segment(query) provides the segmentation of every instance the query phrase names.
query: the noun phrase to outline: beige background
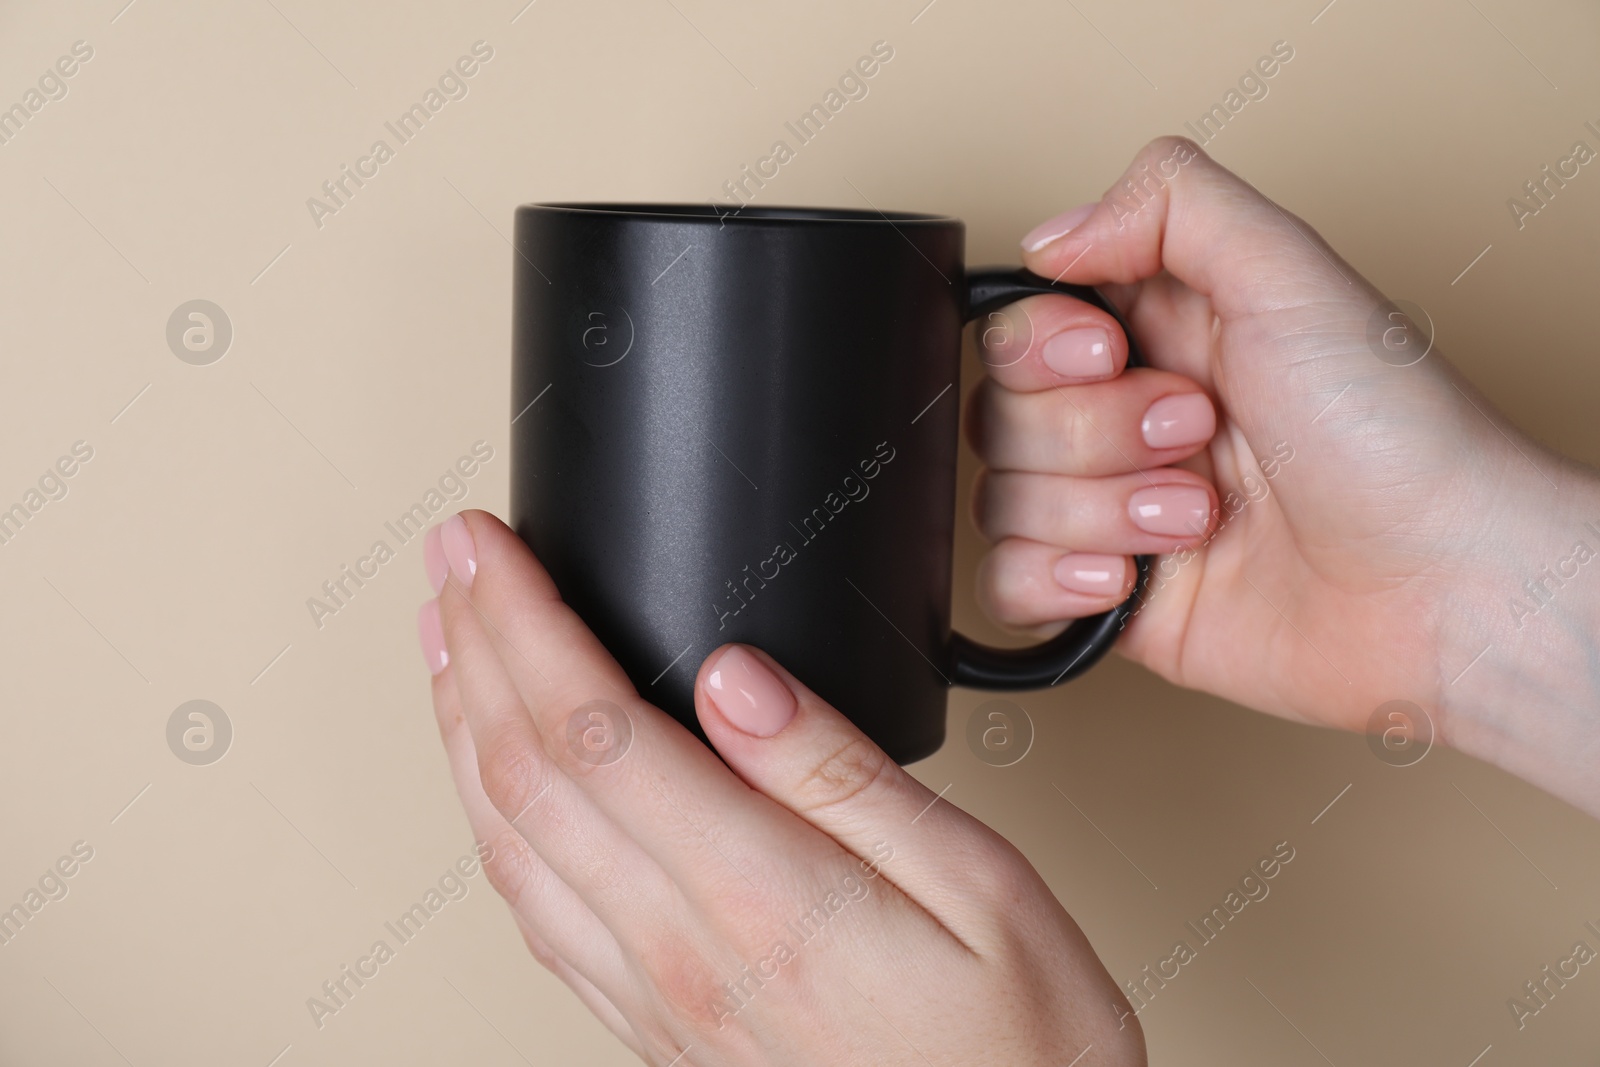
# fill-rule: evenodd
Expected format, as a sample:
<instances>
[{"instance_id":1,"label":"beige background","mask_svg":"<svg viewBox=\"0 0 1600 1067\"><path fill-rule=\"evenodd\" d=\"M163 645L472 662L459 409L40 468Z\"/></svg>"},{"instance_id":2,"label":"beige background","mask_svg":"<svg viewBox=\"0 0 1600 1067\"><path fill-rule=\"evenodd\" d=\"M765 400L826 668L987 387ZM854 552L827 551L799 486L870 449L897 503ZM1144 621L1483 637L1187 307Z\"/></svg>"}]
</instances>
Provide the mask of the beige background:
<instances>
[{"instance_id":1,"label":"beige background","mask_svg":"<svg viewBox=\"0 0 1600 1067\"><path fill-rule=\"evenodd\" d=\"M879 38L894 44L895 60L774 182L764 201L862 206L948 211L969 221L971 261L1015 261L1015 239L1038 219L1099 195L1144 141L1200 115L1280 38L1297 54L1211 146L1214 155L1319 229L1377 284L1428 309L1449 356L1524 427L1588 461L1600 460L1597 267L1600 173L1588 168L1519 233L1504 202L1600 120L1600 10L1575 0L1233 2L1220 12L1182 3L765 2L501 0L435 5L100 0L0 6L0 103L11 104L76 40L95 56L1 153L0 500L9 505L79 439L95 456L0 554L5 742L0 747L0 906L10 906L79 839L95 854L0 956L0 1062L81 1064L626 1063L633 1061L527 953L482 875L319 1031L304 1003L470 846L431 719L412 617L427 592L415 543L318 630L304 603L479 438L497 449L466 501L502 513L506 499L510 223L517 202L562 199L708 199ZM977 694L952 696L952 742L915 772L1024 848L1122 981L1159 956L1273 842L1290 840L1298 855L1278 880L1143 1013L1155 1064L1537 1064L1593 1062L1600 973L1589 969L1519 1033L1505 1001L1600 919L1600 826L1524 784L1443 750L1402 771L1378 761L1362 739L1293 726L1170 687L1119 661L1063 691L1025 696L1039 738L1018 766L986 767L960 739ZM315 227L304 202L480 38L495 57L338 215ZM221 304L236 330L226 358L203 368L176 360L163 335L173 308L196 297ZM224 707L236 733L225 759L199 768L175 759L163 732L175 707L198 697ZM978 540L963 521L957 622L994 640L969 596Z\"/></svg>"}]
</instances>

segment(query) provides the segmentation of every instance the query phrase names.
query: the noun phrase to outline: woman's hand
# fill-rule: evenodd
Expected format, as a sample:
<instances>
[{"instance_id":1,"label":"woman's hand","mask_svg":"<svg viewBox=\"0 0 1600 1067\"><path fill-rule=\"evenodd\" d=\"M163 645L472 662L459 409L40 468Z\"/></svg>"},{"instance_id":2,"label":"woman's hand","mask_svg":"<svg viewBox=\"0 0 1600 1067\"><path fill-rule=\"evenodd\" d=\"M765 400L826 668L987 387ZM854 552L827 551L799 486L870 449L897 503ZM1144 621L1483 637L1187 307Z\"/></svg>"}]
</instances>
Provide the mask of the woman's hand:
<instances>
[{"instance_id":1,"label":"woman's hand","mask_svg":"<svg viewBox=\"0 0 1600 1067\"><path fill-rule=\"evenodd\" d=\"M1101 200L1052 219L1024 238L1024 263L1042 276L1097 286L1124 312L1151 368L1123 372L1127 344L1109 316L1065 296L1028 297L1004 313L1014 329L984 329L989 378L974 394L970 430L987 468L973 503L976 521L995 544L980 570L980 599L1003 624L1046 631L1117 601L1131 576L1130 553L1164 552L1119 649L1173 682L1295 719L1362 731L1378 706L1400 698L1421 706L1444 739L1600 815L1600 705L1593 677L1600 577L1578 571L1600 548L1600 496L1592 473L1540 446L1505 421L1382 296L1313 232L1182 138L1151 143ZM1197 522L1191 513L1208 481L1220 490L1222 506Z\"/></svg>"},{"instance_id":2,"label":"woman's hand","mask_svg":"<svg viewBox=\"0 0 1600 1067\"><path fill-rule=\"evenodd\" d=\"M725 645L703 663L695 686L699 721L725 764L681 725L637 696L621 669L560 599L544 569L511 530L483 511L468 511L429 532L424 553L438 599L424 605L418 622L439 724L456 784L475 834L494 849L486 874L508 903L534 956L565 981L601 1020L648 1063L681 1065L1002 1063L1013 1064L1082 1064L1143 1064L1143 1037L1124 999L1076 925L1014 846L913 779L832 708L760 651Z\"/></svg>"}]
</instances>

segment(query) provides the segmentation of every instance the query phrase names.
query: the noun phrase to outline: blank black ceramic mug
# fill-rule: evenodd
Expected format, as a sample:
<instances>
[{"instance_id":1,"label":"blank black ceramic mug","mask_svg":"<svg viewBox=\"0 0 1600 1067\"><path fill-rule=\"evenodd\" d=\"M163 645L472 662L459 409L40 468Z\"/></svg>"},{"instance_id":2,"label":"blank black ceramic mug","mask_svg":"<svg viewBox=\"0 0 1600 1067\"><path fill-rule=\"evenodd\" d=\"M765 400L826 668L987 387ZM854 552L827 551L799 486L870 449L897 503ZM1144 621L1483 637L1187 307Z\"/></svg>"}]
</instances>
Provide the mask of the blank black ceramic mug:
<instances>
[{"instance_id":1,"label":"blank black ceramic mug","mask_svg":"<svg viewBox=\"0 0 1600 1067\"><path fill-rule=\"evenodd\" d=\"M951 217L852 210L748 207L731 216L708 206L657 204L544 204L519 207L515 225L511 524L549 570L561 594L622 664L641 695L698 732L692 684L705 655L727 641L749 643L769 653L904 764L934 753L944 740L946 688L1039 689L1079 675L1110 649L1133 605L1074 622L1060 636L1030 649L993 649L951 632L950 621L962 324L1030 293L1064 292L1116 313L1096 292L1011 269L964 273L964 223Z\"/></svg>"}]
</instances>

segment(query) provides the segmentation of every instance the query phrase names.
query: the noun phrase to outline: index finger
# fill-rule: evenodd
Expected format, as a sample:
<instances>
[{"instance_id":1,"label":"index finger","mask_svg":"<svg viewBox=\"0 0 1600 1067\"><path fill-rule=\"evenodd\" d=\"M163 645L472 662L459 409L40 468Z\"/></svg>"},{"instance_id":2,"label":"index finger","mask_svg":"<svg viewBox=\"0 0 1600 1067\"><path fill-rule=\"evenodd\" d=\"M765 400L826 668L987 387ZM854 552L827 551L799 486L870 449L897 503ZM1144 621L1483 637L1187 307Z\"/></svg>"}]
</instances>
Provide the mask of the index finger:
<instances>
[{"instance_id":1,"label":"index finger","mask_svg":"<svg viewBox=\"0 0 1600 1067\"><path fill-rule=\"evenodd\" d=\"M1004 387L1019 392L1031 392L1061 386L1103 381L1119 375L1126 365L1129 346L1117 319L1100 308L1066 295L1042 294L1027 297L977 318L975 330L979 356L988 375Z\"/></svg>"},{"instance_id":2,"label":"index finger","mask_svg":"<svg viewBox=\"0 0 1600 1067\"><path fill-rule=\"evenodd\" d=\"M440 603L458 686L473 678L471 658L494 656L519 700L501 699L499 710L463 698L468 722L491 771L483 780L490 799L560 873L561 857L579 848L560 824L515 818L547 784L553 800L593 812L630 839L690 897L715 903L724 888L750 883L749 872L764 868L773 849L786 856L812 858L838 848L751 790L687 729L638 695L617 662L560 596L551 577L513 530L485 511L468 510L449 522L443 539L447 554L457 545ZM575 819L568 819L565 830L584 829ZM530 781L513 780L526 771Z\"/></svg>"},{"instance_id":3,"label":"index finger","mask_svg":"<svg viewBox=\"0 0 1600 1067\"><path fill-rule=\"evenodd\" d=\"M1021 257L1027 268L1043 276L1081 284L1135 284L1166 272L1210 300L1215 313L1225 322L1252 314L1280 311L1284 307L1285 281L1326 284L1331 290L1356 292L1351 276L1359 277L1315 231L1295 224L1287 212L1216 161L1189 138L1166 136L1150 142L1100 201L1075 210L1035 230ZM1360 298L1370 300L1369 286Z\"/></svg>"}]
</instances>

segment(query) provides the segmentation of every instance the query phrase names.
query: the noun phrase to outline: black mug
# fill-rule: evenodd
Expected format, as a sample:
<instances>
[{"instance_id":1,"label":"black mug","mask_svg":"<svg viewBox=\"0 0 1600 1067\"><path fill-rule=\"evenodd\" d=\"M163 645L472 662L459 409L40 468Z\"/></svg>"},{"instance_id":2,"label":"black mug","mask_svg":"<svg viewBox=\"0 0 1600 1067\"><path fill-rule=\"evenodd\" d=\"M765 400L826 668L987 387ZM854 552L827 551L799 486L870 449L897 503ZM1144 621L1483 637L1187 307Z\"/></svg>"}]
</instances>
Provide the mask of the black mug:
<instances>
[{"instance_id":1,"label":"black mug","mask_svg":"<svg viewBox=\"0 0 1600 1067\"><path fill-rule=\"evenodd\" d=\"M682 204L538 204L519 207L515 221L511 524L547 568L562 596L621 663L641 695L700 734L692 700L699 663L718 645L736 641L762 648L847 716L899 763L933 754L944 741L948 685L1001 690L1043 688L1083 673L1113 645L1147 576L1149 560L1140 556L1135 593L1115 610L1071 623L1059 636L1029 649L991 649L950 630L962 324L1029 294L1061 291L1118 314L1092 289L1047 280L1022 270L964 271L964 222L945 216L832 209L746 207L735 213Z\"/></svg>"}]
</instances>

